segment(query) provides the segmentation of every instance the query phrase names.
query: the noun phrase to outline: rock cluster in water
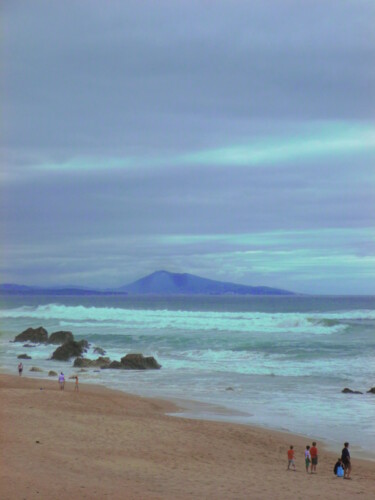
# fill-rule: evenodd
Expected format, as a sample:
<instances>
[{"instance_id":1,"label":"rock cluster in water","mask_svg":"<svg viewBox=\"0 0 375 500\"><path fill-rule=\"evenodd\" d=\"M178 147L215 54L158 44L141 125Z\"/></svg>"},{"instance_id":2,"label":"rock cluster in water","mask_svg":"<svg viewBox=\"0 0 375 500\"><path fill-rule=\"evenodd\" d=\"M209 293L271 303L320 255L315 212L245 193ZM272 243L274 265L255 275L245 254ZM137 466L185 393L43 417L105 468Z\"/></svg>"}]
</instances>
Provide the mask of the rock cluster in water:
<instances>
[{"instance_id":1,"label":"rock cluster in water","mask_svg":"<svg viewBox=\"0 0 375 500\"><path fill-rule=\"evenodd\" d=\"M41 327L35 328L29 328L24 331L15 337L14 342L24 342L41 343L58 344L62 344L70 340L73 340L73 336L72 332L68 331L59 331L52 333L49 337L47 330L40 326ZM24 345L28 347L33 347L27 344L26 344Z\"/></svg>"},{"instance_id":2,"label":"rock cluster in water","mask_svg":"<svg viewBox=\"0 0 375 500\"><path fill-rule=\"evenodd\" d=\"M349 388L344 388L341 392L345 394L362 394L364 393L360 391L356 391ZM371 390L366 391L368 392L366 393L370 393L375 394L375 387L373 387L369 389Z\"/></svg>"},{"instance_id":3,"label":"rock cluster in water","mask_svg":"<svg viewBox=\"0 0 375 500\"><path fill-rule=\"evenodd\" d=\"M123 357L118 361L105 357L105 350L100 347L95 347L93 352L102 355L95 360L84 358L83 355L89 347L88 341L84 339L79 341L74 340L73 332L67 331L57 331L48 336L48 332L41 326L37 328L29 328L15 337L14 342L26 342L50 344L60 344L53 353L51 359L62 361L67 361L71 358L76 358L73 367L84 368L92 367L103 369L115 369L136 370L159 369L162 367L153 356L145 357L139 353L130 353ZM23 354L17 357L21 359L32 359L27 354ZM33 345L23 344L29 348ZM40 371L35 368L30 371Z\"/></svg>"},{"instance_id":4,"label":"rock cluster in water","mask_svg":"<svg viewBox=\"0 0 375 500\"><path fill-rule=\"evenodd\" d=\"M15 337L14 342L32 342L35 344L61 344L53 353L51 358L60 361L69 361L70 358L76 358L73 365L76 368L110 368L124 370L157 370L162 367L153 356L143 356L143 354L128 354L120 359L122 361L111 361L108 357L104 357L106 351L100 347L95 347L94 352L102 355L96 359L83 358L83 355L89 347L88 340L83 340L75 341L72 332L63 331L53 332L49 337L47 331L41 326L37 328L29 328ZM26 354L20 354L19 359L32 359Z\"/></svg>"},{"instance_id":5,"label":"rock cluster in water","mask_svg":"<svg viewBox=\"0 0 375 500\"><path fill-rule=\"evenodd\" d=\"M155 369L160 369L161 365L156 361L154 357L145 357L141 354L137 353L130 353L125 356L119 361L112 361L107 357L100 357L95 360L91 360L86 358L77 358L74 363L74 367L97 367L103 369L123 369L127 370L132 369L136 370Z\"/></svg>"},{"instance_id":6,"label":"rock cluster in water","mask_svg":"<svg viewBox=\"0 0 375 500\"><path fill-rule=\"evenodd\" d=\"M83 353L87 351L89 344L87 340L75 341L74 338L73 333L69 331L57 331L48 336L48 332L42 326L37 328L29 328L24 331L15 337L14 342L28 342L61 345L52 353L52 359L63 361L67 361L72 357L82 356ZM20 359L32 359L29 357L24 357ZM28 344L23 344L28 346Z\"/></svg>"}]
</instances>

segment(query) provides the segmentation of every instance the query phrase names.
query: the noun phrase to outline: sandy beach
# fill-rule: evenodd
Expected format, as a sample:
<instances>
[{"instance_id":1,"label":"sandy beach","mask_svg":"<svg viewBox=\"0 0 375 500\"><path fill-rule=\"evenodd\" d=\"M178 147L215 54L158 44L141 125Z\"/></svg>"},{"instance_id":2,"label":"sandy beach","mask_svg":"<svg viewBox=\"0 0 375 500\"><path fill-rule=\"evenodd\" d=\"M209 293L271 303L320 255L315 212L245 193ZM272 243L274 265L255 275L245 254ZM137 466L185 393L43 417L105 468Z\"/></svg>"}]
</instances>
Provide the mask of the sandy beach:
<instances>
[{"instance_id":1,"label":"sandy beach","mask_svg":"<svg viewBox=\"0 0 375 500\"><path fill-rule=\"evenodd\" d=\"M327 499L340 497L369 499L375 497L375 462L358 459L353 455L353 480L345 481L334 476L332 470L337 455L326 451L322 443L318 443L319 453L318 473L313 475L305 473L303 455L305 445L310 443L309 439L248 426L180 418L165 413L178 411L173 404L154 399L146 399L91 385L80 385L80 393L74 393L74 383L68 380L65 392L60 391L56 381L0 375L1 412L1 461L0 496L2 500L25 499L145 499L291 499L305 499L308 494ZM288 447L291 443L295 447L297 472L286 471Z\"/></svg>"}]
</instances>

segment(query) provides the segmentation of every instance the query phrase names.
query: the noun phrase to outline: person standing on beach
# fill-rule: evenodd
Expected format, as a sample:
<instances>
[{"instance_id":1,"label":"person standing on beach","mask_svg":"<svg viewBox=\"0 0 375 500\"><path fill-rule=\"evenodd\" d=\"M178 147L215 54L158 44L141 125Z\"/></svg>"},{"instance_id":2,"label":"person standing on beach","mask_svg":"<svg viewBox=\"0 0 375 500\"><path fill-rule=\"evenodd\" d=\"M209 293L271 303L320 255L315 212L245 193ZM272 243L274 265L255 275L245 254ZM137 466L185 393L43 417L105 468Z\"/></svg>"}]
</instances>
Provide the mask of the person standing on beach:
<instances>
[{"instance_id":1,"label":"person standing on beach","mask_svg":"<svg viewBox=\"0 0 375 500\"><path fill-rule=\"evenodd\" d=\"M342 451L342 454L341 459L344 466L344 479L351 479L350 475L352 469L351 465L351 461L349 449L349 444L350 443L346 442Z\"/></svg>"},{"instance_id":2,"label":"person standing on beach","mask_svg":"<svg viewBox=\"0 0 375 500\"><path fill-rule=\"evenodd\" d=\"M79 382L77 374L75 377L75 386L74 390L75 392L79 392Z\"/></svg>"},{"instance_id":3,"label":"person standing on beach","mask_svg":"<svg viewBox=\"0 0 375 500\"><path fill-rule=\"evenodd\" d=\"M19 376L21 376L23 371L23 365L21 361L18 365L18 368Z\"/></svg>"},{"instance_id":4,"label":"person standing on beach","mask_svg":"<svg viewBox=\"0 0 375 500\"><path fill-rule=\"evenodd\" d=\"M311 449L310 447L311 465L311 473L316 473L316 469L318 461L318 451L316 447L316 442L313 442L312 445Z\"/></svg>"},{"instance_id":5,"label":"person standing on beach","mask_svg":"<svg viewBox=\"0 0 375 500\"><path fill-rule=\"evenodd\" d=\"M65 382L65 378L63 372L61 372L58 379L60 388L60 390L64 390Z\"/></svg>"},{"instance_id":6,"label":"person standing on beach","mask_svg":"<svg viewBox=\"0 0 375 500\"><path fill-rule=\"evenodd\" d=\"M288 451L287 456L288 454L288 465L287 470L290 470L291 465L292 466L295 472L296 469L294 459L294 447L291 445L289 450Z\"/></svg>"},{"instance_id":7,"label":"person standing on beach","mask_svg":"<svg viewBox=\"0 0 375 500\"><path fill-rule=\"evenodd\" d=\"M311 462L310 447L309 445L306 446L305 455L305 461L306 471L308 474L309 470L309 467Z\"/></svg>"}]
</instances>

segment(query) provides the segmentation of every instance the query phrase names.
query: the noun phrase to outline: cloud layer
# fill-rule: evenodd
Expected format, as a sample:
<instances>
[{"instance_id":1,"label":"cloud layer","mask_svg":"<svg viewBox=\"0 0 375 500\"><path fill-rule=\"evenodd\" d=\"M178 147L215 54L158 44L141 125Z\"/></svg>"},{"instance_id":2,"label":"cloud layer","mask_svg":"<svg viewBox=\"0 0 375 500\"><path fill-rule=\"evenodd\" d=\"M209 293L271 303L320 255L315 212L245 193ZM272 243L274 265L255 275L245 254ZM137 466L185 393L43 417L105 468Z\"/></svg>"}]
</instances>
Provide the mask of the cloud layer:
<instances>
[{"instance_id":1,"label":"cloud layer","mask_svg":"<svg viewBox=\"0 0 375 500\"><path fill-rule=\"evenodd\" d=\"M370 2L315 1L189 2L114 1L109 4L84 0L80 2L5 2L2 8L4 22L2 107L3 113L1 230L2 238L1 280L30 284L69 284L117 286L159 268L191 272L214 278L294 289L303 292L342 293L374 293L374 191L375 127L374 116L375 69L374 3Z\"/></svg>"}]
</instances>

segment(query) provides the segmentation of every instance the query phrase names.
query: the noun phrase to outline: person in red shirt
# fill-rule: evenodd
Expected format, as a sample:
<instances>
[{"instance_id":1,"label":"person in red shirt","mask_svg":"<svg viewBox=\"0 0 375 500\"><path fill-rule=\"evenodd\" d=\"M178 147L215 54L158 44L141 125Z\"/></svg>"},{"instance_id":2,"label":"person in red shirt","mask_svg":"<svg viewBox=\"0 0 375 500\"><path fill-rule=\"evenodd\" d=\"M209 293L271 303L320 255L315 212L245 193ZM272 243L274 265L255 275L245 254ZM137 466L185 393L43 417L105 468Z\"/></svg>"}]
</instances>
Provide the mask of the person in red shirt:
<instances>
[{"instance_id":1,"label":"person in red shirt","mask_svg":"<svg viewBox=\"0 0 375 500\"><path fill-rule=\"evenodd\" d=\"M294 450L292 445L291 444L290 448L287 453L288 457L288 465L287 470L290 470L291 465L292 466L295 472L296 468L295 469L294 455Z\"/></svg>"},{"instance_id":2,"label":"person in red shirt","mask_svg":"<svg viewBox=\"0 0 375 500\"><path fill-rule=\"evenodd\" d=\"M311 463L311 473L316 473L316 468L318 461L318 450L316 447L316 442L313 442L312 445L311 449L310 447Z\"/></svg>"}]
</instances>

